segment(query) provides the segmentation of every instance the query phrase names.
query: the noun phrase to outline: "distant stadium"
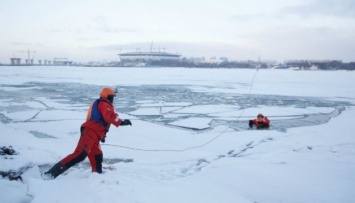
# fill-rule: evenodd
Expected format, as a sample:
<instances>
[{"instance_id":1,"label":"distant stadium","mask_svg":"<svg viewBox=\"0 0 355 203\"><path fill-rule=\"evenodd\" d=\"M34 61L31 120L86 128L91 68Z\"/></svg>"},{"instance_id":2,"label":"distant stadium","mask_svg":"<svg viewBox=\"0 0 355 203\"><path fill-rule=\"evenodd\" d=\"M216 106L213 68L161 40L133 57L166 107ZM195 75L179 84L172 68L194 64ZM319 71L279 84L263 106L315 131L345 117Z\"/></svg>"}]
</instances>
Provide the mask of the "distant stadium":
<instances>
[{"instance_id":1,"label":"distant stadium","mask_svg":"<svg viewBox=\"0 0 355 203\"><path fill-rule=\"evenodd\" d=\"M138 63L149 63L158 61L177 61L179 60L181 55L177 54L173 54L165 52L128 52L126 53L118 54L119 57L122 63L133 63L131 62Z\"/></svg>"}]
</instances>

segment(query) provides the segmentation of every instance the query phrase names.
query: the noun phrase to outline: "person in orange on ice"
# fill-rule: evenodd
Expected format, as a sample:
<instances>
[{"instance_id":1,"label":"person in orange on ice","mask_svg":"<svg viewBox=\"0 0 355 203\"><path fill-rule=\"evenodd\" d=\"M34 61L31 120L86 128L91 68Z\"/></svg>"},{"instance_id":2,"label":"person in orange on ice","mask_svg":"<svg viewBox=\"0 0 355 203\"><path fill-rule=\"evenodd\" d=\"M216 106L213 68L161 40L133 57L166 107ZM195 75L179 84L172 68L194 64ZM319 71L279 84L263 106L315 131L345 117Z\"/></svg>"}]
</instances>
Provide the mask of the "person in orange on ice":
<instances>
[{"instance_id":1,"label":"person in orange on ice","mask_svg":"<svg viewBox=\"0 0 355 203\"><path fill-rule=\"evenodd\" d=\"M252 128L254 124L256 127L257 128L268 128L270 124L270 120L261 113L260 112L257 116L257 118L253 120L249 120L249 127Z\"/></svg>"},{"instance_id":2,"label":"person in orange on ice","mask_svg":"<svg viewBox=\"0 0 355 203\"><path fill-rule=\"evenodd\" d=\"M102 173L102 168L103 154L100 147L100 141L105 142L106 133L108 132L111 124L117 127L120 126L132 125L131 121L127 119L123 120L120 119L118 114L114 111L113 100L116 95L115 91L110 88L103 88L100 94L100 98L95 100L90 106L87 115L86 123L85 121L81 126L81 136L79 140L76 148L72 154L70 154L57 163L43 175L43 179L53 179L64 172L71 167L76 164L82 161L87 157L88 157L92 168L92 172Z\"/></svg>"}]
</instances>

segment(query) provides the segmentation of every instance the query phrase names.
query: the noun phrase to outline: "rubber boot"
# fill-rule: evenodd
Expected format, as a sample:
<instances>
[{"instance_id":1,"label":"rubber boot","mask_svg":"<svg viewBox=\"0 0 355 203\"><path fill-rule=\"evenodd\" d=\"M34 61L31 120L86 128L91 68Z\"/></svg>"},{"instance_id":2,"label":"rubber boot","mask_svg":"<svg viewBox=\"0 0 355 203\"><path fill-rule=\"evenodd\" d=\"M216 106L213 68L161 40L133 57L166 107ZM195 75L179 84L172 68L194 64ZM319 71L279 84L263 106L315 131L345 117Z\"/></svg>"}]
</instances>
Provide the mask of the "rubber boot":
<instances>
[{"instance_id":1,"label":"rubber boot","mask_svg":"<svg viewBox=\"0 0 355 203\"><path fill-rule=\"evenodd\" d=\"M67 170L67 169L64 165L59 162L58 163L54 165L51 169L44 173L44 174L43 178L46 179L54 179L61 174Z\"/></svg>"}]
</instances>

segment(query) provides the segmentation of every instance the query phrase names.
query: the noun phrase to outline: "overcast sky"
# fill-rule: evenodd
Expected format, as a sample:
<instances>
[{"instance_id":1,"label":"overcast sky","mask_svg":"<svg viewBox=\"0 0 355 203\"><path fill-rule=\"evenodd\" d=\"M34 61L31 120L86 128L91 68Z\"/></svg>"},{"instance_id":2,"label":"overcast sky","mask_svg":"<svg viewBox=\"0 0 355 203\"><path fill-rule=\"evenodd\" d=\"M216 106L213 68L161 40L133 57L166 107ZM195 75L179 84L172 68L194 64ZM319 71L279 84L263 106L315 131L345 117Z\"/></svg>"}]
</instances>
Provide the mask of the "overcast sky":
<instances>
[{"instance_id":1,"label":"overcast sky","mask_svg":"<svg viewBox=\"0 0 355 203\"><path fill-rule=\"evenodd\" d=\"M36 60L41 59L66 58L77 62L118 60L117 54L136 50L149 51L152 43L155 51L163 51L180 54L185 57L227 57L231 60L257 60L260 56L262 60L276 60L281 62L285 60L302 59L328 60L332 59L343 60L344 62L355 61L355 0L0 0L0 63L10 63L9 57L27 58L27 53L21 51L27 50L36 51L30 55Z\"/></svg>"}]
</instances>

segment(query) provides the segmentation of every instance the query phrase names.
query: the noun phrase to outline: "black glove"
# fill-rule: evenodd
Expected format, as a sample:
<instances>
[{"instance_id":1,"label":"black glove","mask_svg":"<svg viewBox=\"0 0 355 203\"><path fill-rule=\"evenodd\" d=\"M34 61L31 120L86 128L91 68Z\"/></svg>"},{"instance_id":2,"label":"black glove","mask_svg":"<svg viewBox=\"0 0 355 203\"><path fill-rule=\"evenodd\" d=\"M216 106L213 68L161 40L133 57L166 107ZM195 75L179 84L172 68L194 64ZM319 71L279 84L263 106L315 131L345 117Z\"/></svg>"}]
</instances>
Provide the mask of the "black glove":
<instances>
[{"instance_id":1,"label":"black glove","mask_svg":"<svg viewBox=\"0 0 355 203\"><path fill-rule=\"evenodd\" d=\"M105 140L106 136L104 136L100 141L103 143L105 143Z\"/></svg>"},{"instance_id":2,"label":"black glove","mask_svg":"<svg viewBox=\"0 0 355 203\"><path fill-rule=\"evenodd\" d=\"M253 124L253 120L249 120L249 127L252 128Z\"/></svg>"},{"instance_id":3,"label":"black glove","mask_svg":"<svg viewBox=\"0 0 355 203\"><path fill-rule=\"evenodd\" d=\"M132 126L132 124L130 120L128 119L124 119L121 123L120 125L123 126L129 125Z\"/></svg>"}]
</instances>

